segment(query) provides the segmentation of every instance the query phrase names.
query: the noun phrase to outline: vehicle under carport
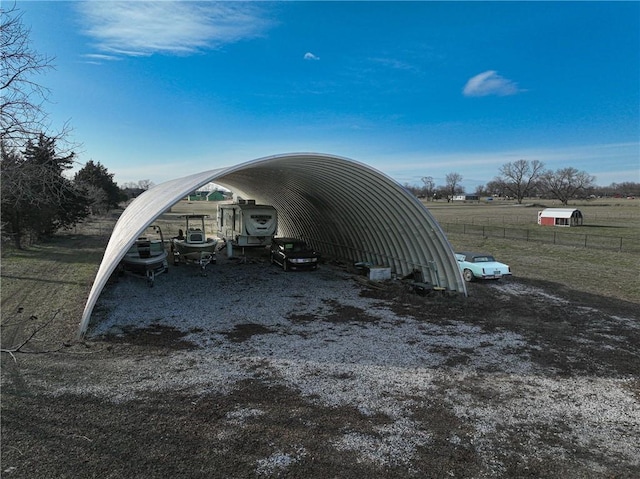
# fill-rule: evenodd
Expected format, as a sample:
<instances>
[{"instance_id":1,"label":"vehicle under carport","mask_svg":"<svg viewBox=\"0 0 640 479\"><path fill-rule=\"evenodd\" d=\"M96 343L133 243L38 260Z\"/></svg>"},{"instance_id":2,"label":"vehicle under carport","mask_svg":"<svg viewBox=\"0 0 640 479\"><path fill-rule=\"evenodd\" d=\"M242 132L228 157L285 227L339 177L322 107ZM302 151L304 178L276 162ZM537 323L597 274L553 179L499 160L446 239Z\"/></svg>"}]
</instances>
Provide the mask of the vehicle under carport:
<instances>
[{"instance_id":1,"label":"vehicle under carport","mask_svg":"<svg viewBox=\"0 0 640 479\"><path fill-rule=\"evenodd\" d=\"M272 205L277 209L279 218L278 235L300 238L327 257L334 257L342 260L390 267L396 277L413 275L423 283L437 288L466 294L466 287L456 262L453 250L443 231L425 206L413 195L393 179L365 164L334 155L314 153L292 153L261 158L230 167L215 169L168 181L148 190L136 198L125 210L114 228L88 298L79 327L80 337L86 332L93 308L108 279L138 236L165 211L189 193L211 182L229 189L238 197L255 199L259 203Z\"/></svg>"}]
</instances>

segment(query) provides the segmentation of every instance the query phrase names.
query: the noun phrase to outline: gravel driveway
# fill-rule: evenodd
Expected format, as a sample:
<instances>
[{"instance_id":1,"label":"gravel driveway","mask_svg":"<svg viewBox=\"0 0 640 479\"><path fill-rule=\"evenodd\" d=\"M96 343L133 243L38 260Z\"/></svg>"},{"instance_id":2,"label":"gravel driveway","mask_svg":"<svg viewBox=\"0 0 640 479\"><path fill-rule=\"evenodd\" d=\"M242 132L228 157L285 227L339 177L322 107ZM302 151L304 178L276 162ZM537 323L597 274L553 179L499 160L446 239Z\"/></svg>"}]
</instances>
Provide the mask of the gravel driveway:
<instances>
[{"instance_id":1,"label":"gravel driveway","mask_svg":"<svg viewBox=\"0 0 640 479\"><path fill-rule=\"evenodd\" d=\"M257 255L244 262L219 255L218 264L208 266L208 276L201 277L197 267L179 266L156 278L152 289L141 279L126 275L106 288L96 307L87 337L93 354L81 359L66 359L25 371L23 379L37 386L43 417L23 420L27 424L53 416L74 423L65 458L39 465L53 477L219 477L640 477L640 354L640 319L634 306L514 278L508 281L470 284L470 298L415 294L399 280L375 288L343 265L324 265L315 272L284 272ZM23 466L9 471L15 477L28 477ZM57 439L42 431L54 451ZM65 470L80 470L81 475L63 474ZM76 457L84 458L80 469Z\"/></svg>"}]
</instances>

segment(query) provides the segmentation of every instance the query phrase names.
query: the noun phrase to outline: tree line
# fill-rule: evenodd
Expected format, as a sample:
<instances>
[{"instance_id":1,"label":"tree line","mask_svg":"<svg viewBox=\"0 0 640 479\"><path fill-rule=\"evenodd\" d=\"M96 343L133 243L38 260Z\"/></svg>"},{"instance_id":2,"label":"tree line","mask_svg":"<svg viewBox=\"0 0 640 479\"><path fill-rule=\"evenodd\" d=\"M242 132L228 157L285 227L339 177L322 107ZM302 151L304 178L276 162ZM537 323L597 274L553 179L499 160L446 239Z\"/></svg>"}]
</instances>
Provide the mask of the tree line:
<instances>
[{"instance_id":1,"label":"tree line","mask_svg":"<svg viewBox=\"0 0 640 479\"><path fill-rule=\"evenodd\" d=\"M574 199L585 199L598 197L631 196L636 197L640 196L640 183L629 182L619 183L614 183L607 187L595 186L595 177L584 171L571 167L561 168L554 171L546 169L543 162L536 160L529 161L521 159L516 161L504 164L499 169L499 174L486 184L478 186L472 194L479 197L485 196L492 197L511 198L521 204L524 199L533 197L558 200L564 205ZM455 195L462 195L466 193L461 184L463 177L460 173L453 172L446 175L444 185L437 185L432 177L426 176L421 179L423 184L419 186L404 184L405 188L417 196L429 200L446 199L450 201Z\"/></svg>"},{"instance_id":2,"label":"tree line","mask_svg":"<svg viewBox=\"0 0 640 479\"><path fill-rule=\"evenodd\" d=\"M75 153L61 154L56 148L56 139L40 133L36 141L29 139L23 150L19 150L3 140L0 145L1 161L0 160L2 216L2 239L11 239L17 248L21 248L25 243L31 243L43 238L52 237L58 230L70 228L82 221L92 214L103 213L118 206L122 199L122 192L113 180L113 175L101 164L90 161L70 179L64 173L73 167Z\"/></svg>"}]
</instances>

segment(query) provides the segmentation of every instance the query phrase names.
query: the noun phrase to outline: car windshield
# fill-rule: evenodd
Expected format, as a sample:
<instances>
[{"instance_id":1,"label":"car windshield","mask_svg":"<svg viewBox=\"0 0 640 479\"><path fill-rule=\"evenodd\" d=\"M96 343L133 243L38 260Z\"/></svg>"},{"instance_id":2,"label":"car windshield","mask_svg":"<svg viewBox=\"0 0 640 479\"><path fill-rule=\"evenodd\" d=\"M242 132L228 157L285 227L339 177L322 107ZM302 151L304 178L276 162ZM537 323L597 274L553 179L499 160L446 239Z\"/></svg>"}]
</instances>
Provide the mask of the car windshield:
<instances>
[{"instance_id":1,"label":"car windshield","mask_svg":"<svg viewBox=\"0 0 640 479\"><path fill-rule=\"evenodd\" d=\"M485 256L477 256L473 258L473 262L477 263L484 262L493 262L495 261L493 257L488 255L483 255Z\"/></svg>"},{"instance_id":2,"label":"car windshield","mask_svg":"<svg viewBox=\"0 0 640 479\"><path fill-rule=\"evenodd\" d=\"M293 243L286 243L284 246L285 251L292 252L298 252L305 251L307 248L305 243L301 242L297 242Z\"/></svg>"}]
</instances>

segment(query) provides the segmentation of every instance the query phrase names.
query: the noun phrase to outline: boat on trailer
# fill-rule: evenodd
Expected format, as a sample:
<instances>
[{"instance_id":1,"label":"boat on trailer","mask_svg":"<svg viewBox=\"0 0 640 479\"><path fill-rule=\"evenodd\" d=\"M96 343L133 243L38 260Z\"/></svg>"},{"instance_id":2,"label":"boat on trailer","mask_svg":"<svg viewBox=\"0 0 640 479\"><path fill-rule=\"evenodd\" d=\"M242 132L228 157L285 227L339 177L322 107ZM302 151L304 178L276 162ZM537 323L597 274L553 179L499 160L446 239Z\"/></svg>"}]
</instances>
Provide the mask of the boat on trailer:
<instances>
[{"instance_id":1,"label":"boat on trailer","mask_svg":"<svg viewBox=\"0 0 640 479\"><path fill-rule=\"evenodd\" d=\"M155 235L160 237L142 236L138 237L135 242L125 255L120 263L121 271L126 272L145 277L150 287L154 286L155 276L159 274L168 272L168 256L164 244L164 240L160 226L152 225L151 228Z\"/></svg>"},{"instance_id":2,"label":"boat on trailer","mask_svg":"<svg viewBox=\"0 0 640 479\"><path fill-rule=\"evenodd\" d=\"M214 238L207 237L205 230L205 220L210 215L198 215L195 214L183 216L186 220L186 231L180 230L178 236L172 238L171 243L171 249L174 265L178 265L182 263L194 263L199 265L203 276L207 274L205 270L208 264L216 262L216 248L218 240Z\"/></svg>"}]
</instances>

